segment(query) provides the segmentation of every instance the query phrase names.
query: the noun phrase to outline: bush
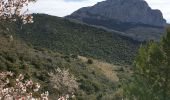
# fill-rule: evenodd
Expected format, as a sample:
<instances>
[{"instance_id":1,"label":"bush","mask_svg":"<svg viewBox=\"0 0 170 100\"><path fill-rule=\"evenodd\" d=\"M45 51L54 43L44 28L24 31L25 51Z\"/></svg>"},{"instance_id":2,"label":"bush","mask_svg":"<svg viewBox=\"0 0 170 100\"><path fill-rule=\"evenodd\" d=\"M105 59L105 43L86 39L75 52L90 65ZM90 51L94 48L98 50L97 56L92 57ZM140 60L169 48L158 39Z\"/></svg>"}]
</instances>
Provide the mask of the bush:
<instances>
[{"instance_id":1,"label":"bush","mask_svg":"<svg viewBox=\"0 0 170 100\"><path fill-rule=\"evenodd\" d=\"M93 64L93 60L92 59L88 59L87 63L89 64Z\"/></svg>"}]
</instances>

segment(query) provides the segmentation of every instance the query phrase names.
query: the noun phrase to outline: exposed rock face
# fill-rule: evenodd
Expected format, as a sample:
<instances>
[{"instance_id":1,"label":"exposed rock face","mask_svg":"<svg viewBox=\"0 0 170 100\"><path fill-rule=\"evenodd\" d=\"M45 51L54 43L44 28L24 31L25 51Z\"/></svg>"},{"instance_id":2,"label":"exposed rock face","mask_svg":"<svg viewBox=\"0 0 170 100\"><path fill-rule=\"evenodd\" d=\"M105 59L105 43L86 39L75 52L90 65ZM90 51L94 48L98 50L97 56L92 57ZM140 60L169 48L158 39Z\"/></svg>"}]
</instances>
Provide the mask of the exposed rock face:
<instances>
[{"instance_id":1,"label":"exposed rock face","mask_svg":"<svg viewBox=\"0 0 170 100\"><path fill-rule=\"evenodd\" d=\"M94 17L99 19L106 18L117 20L123 22L128 22L144 24L156 26L161 26L161 27L166 25L166 21L163 18L162 14L160 10L152 10L148 5L146 1L142 0L105 0L107 1L100 2L95 5L91 7L88 7L80 9L72 14L70 17L73 17L78 19L81 20L81 18L90 17Z\"/></svg>"},{"instance_id":2,"label":"exposed rock face","mask_svg":"<svg viewBox=\"0 0 170 100\"><path fill-rule=\"evenodd\" d=\"M121 35L127 36L132 38L136 40L143 41L154 40L158 41L164 34L163 33L165 32L166 20L164 19L162 14L160 10L154 10L150 8L146 1L142 0L105 0L107 1L100 2L95 5L91 7L85 7L80 9L72 14L68 16L66 16L66 18L79 20L79 21L92 25L103 28L110 31L118 31L122 33Z\"/></svg>"}]
</instances>

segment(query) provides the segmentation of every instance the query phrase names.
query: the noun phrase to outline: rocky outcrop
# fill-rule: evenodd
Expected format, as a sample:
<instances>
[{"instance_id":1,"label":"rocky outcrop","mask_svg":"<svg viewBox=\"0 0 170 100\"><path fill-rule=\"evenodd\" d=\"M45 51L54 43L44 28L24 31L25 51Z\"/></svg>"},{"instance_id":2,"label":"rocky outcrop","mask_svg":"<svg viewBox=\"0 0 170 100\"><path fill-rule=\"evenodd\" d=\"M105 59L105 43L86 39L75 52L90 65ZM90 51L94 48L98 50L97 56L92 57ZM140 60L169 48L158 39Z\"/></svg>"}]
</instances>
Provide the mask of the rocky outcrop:
<instances>
[{"instance_id":1,"label":"rocky outcrop","mask_svg":"<svg viewBox=\"0 0 170 100\"><path fill-rule=\"evenodd\" d=\"M161 11L159 10L154 10L149 7L146 1L142 0L105 0L107 1L100 2L95 5L91 7L87 7L80 9L72 14L73 15L68 16L68 17L76 19L81 20L84 18L89 18L104 19L111 19L116 20L122 22L127 22L134 23L145 24L150 25L157 26L161 27L166 25L166 22L162 15Z\"/></svg>"}]
</instances>

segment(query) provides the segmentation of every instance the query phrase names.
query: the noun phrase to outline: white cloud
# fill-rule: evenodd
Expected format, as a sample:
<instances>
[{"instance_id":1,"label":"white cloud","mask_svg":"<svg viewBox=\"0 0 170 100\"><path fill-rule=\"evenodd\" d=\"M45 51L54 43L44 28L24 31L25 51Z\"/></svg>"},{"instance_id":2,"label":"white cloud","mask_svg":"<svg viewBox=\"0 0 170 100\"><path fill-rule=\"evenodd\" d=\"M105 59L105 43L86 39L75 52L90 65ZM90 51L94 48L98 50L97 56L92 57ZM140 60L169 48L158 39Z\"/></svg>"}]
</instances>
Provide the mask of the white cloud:
<instances>
[{"instance_id":1,"label":"white cloud","mask_svg":"<svg viewBox=\"0 0 170 100\"><path fill-rule=\"evenodd\" d=\"M84 1L80 2L67 2L63 0L38 0L40 1L36 1L38 2L34 4L30 4L32 5L29 7L32 12L41 13L45 13L58 16L62 17L68 15L82 7L90 6L94 5L97 1L101 1L99 0Z\"/></svg>"},{"instance_id":2,"label":"white cloud","mask_svg":"<svg viewBox=\"0 0 170 100\"><path fill-rule=\"evenodd\" d=\"M33 5L31 4L30 8L31 12L38 13L44 13L52 15L54 15L62 17L68 15L82 7L91 6L98 2L103 1L105 0L82 0L78 2L78 0L38 0L37 3L33 4ZM170 0L146 0L151 7L151 8L156 9L160 9L163 13L164 18L168 20L170 23L170 11L169 7L170 3Z\"/></svg>"},{"instance_id":3,"label":"white cloud","mask_svg":"<svg viewBox=\"0 0 170 100\"><path fill-rule=\"evenodd\" d=\"M170 7L169 9L170 5L170 0L146 0L150 6L154 9L158 9L162 11L164 17L169 23L170 21Z\"/></svg>"}]
</instances>

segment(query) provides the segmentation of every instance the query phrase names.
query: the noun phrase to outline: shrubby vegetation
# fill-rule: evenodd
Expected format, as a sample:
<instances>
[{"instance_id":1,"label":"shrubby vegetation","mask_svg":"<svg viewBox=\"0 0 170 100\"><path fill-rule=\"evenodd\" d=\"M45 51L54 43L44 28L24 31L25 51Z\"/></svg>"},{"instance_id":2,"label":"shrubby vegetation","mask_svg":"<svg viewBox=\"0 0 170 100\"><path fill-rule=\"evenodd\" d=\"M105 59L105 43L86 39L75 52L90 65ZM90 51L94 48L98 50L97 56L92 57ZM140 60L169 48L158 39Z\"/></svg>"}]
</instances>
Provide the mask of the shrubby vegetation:
<instances>
[{"instance_id":1,"label":"shrubby vegetation","mask_svg":"<svg viewBox=\"0 0 170 100\"><path fill-rule=\"evenodd\" d=\"M52 82L49 80L53 77L50 77L49 73L53 73L55 77L56 74L57 76L57 72L53 71L59 68L62 70L66 69L65 70L69 69L69 73L71 76L67 76L72 78L72 75L76 78L77 83L79 88L74 90L77 90L73 93L77 99L81 99L84 100L92 98L94 99L99 98L103 98L103 99L109 96L110 98L114 98L114 94L117 89L117 85L118 83L111 80L107 77L106 77L102 71L98 71L96 67L95 70L91 68L94 64L88 64L87 61L84 62L79 59L76 55L66 55L59 53L46 49L39 49L33 48L33 47L26 44L15 36L13 41L9 41L9 37L5 35L0 35L0 70L3 71L10 71L14 72L17 77L19 74L23 74L27 79L31 79L35 82L39 83L41 86L40 91L41 93L47 91L49 92L49 98L54 99L56 99L56 95L58 98L62 96L67 93L67 92L67 88L65 88L66 91L62 92L64 90L59 90L59 91L53 87Z\"/></svg>"},{"instance_id":2,"label":"shrubby vegetation","mask_svg":"<svg viewBox=\"0 0 170 100\"><path fill-rule=\"evenodd\" d=\"M24 75L26 79L31 79L36 82L41 84L40 92L49 91L49 99L64 98L71 97L84 100L91 99L99 99L103 100L108 99L114 99L122 96L116 95L120 92L115 93L117 90L117 85L118 83L111 80L102 71L95 69L91 68L93 65L93 59L89 59L88 61L84 62L79 59L77 55L83 55L91 57L98 58L111 62L115 62L117 64L131 64L133 58L138 47L138 43L135 43L136 41L131 40L113 33L109 33L100 29L93 28L89 26L71 22L67 20L59 18L46 15L39 15L35 14L34 19L35 23L31 24L21 25L22 24L20 19L16 20L11 20L17 22L8 22L2 21L0 24L0 71L10 71L14 72L16 76L20 74ZM32 19L34 17L28 15L28 22L33 22ZM61 68L61 73L54 71ZM22 23L25 24L25 18ZM56 81L56 76L59 78ZM21 17L19 15L17 18ZM63 80L66 78L68 80ZM70 84L67 83L72 83L72 85ZM66 70L63 69L70 69Z\"/></svg>"},{"instance_id":3,"label":"shrubby vegetation","mask_svg":"<svg viewBox=\"0 0 170 100\"><path fill-rule=\"evenodd\" d=\"M12 34L14 34L22 38L23 40L37 48L44 48L66 54L70 54L79 55L100 59L104 61L111 62L115 64L132 64L132 63L137 52L137 50L140 44L139 42L132 40L126 37L121 36L116 33L114 33L108 32L98 28L90 27L90 26L72 22L65 19L51 16L47 15L35 14L34 17L34 22L35 23L31 24L24 25L22 31L18 30L15 28L16 32ZM10 27L15 27L15 25L14 25Z\"/></svg>"}]
</instances>

